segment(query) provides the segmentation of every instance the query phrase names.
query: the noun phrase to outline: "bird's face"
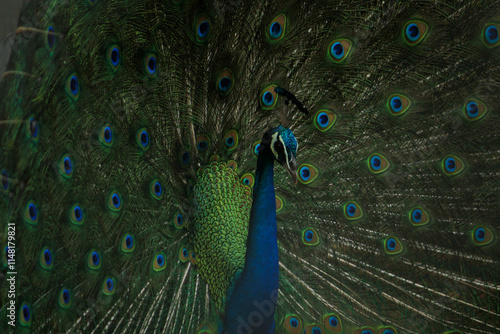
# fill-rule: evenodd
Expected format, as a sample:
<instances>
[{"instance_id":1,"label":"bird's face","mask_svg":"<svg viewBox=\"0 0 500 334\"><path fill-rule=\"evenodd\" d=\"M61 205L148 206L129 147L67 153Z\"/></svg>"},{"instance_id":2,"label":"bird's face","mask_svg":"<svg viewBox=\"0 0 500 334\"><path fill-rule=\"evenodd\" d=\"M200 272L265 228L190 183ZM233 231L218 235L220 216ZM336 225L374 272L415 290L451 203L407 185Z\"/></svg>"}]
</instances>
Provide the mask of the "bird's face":
<instances>
[{"instance_id":1,"label":"bird's face","mask_svg":"<svg viewBox=\"0 0 500 334\"><path fill-rule=\"evenodd\" d=\"M280 125L278 127L271 130L271 138L270 147L275 159L286 169L292 178L295 183L297 182L297 168L296 157L298 146L297 141L291 130Z\"/></svg>"}]
</instances>

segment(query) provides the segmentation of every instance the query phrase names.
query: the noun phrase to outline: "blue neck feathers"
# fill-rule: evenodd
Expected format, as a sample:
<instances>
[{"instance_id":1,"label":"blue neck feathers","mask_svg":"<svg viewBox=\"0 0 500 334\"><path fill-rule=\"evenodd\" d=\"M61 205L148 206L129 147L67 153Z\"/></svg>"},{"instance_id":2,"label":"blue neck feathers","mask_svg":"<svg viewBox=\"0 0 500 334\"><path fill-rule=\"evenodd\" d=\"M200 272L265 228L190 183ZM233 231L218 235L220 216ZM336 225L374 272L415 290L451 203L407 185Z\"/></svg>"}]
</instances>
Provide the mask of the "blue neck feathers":
<instances>
[{"instance_id":1,"label":"blue neck feathers","mask_svg":"<svg viewBox=\"0 0 500 334\"><path fill-rule=\"evenodd\" d=\"M277 230L275 196L273 173L274 159L269 149L259 152L253 195L253 202L250 214L249 230L245 260L245 266L239 277L235 278L234 288L228 295L225 312L223 333L274 333L274 316L278 293L279 277L279 266L277 240Z\"/></svg>"}]
</instances>

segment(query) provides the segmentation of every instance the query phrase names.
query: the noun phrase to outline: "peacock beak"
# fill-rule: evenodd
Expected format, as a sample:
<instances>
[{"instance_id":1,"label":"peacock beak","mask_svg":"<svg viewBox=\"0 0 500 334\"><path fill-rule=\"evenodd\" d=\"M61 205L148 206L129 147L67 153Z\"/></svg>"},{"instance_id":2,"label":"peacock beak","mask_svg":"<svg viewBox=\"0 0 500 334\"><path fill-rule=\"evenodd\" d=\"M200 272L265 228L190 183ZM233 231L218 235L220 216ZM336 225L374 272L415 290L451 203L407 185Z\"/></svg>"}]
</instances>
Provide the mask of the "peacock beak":
<instances>
[{"instance_id":1,"label":"peacock beak","mask_svg":"<svg viewBox=\"0 0 500 334\"><path fill-rule=\"evenodd\" d=\"M297 164L296 160L294 156L292 156L290 160L284 165L285 168L292 178L294 184L297 184Z\"/></svg>"}]
</instances>

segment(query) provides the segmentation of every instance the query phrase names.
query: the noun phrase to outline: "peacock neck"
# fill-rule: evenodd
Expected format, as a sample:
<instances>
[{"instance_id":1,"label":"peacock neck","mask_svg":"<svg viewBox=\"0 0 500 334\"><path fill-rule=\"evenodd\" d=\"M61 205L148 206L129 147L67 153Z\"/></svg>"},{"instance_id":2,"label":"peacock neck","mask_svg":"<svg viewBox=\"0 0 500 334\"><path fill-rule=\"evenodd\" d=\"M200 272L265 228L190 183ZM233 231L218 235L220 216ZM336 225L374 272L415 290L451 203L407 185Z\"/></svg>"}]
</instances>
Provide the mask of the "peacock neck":
<instances>
[{"instance_id":1,"label":"peacock neck","mask_svg":"<svg viewBox=\"0 0 500 334\"><path fill-rule=\"evenodd\" d=\"M279 284L279 266L277 242L277 232L275 194L273 178L274 161L271 152L260 151L258 159L255 182L253 193L253 202L250 214L249 231L247 241L247 248L245 258L245 266L235 285L234 289L230 295L226 305L226 313L224 323L224 330L228 333L250 332L255 333L274 333L274 316Z\"/></svg>"}]
</instances>

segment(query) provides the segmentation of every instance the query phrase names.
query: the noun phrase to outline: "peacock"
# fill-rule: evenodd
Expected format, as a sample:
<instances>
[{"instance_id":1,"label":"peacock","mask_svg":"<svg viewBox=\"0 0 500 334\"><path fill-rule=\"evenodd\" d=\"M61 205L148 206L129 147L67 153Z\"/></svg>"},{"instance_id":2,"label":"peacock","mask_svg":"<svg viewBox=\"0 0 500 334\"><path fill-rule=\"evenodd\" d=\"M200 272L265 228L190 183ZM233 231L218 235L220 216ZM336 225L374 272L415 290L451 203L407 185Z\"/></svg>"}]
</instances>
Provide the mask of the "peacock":
<instances>
[{"instance_id":1,"label":"peacock","mask_svg":"<svg viewBox=\"0 0 500 334\"><path fill-rule=\"evenodd\" d=\"M31 0L21 12L8 67L0 82L0 159L1 333L140 333L251 334L280 333L305 334L500 333L500 213L500 117L498 94L500 87L500 1L460 0L381 1L377 0L257 1L223 0Z\"/></svg>"}]
</instances>

